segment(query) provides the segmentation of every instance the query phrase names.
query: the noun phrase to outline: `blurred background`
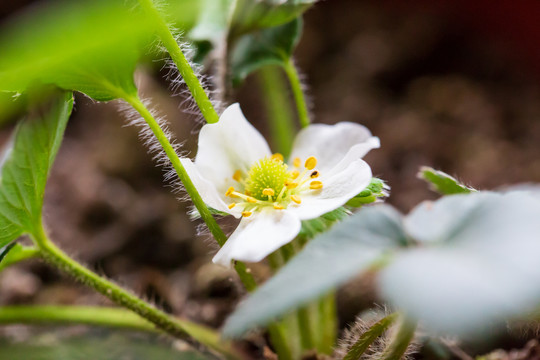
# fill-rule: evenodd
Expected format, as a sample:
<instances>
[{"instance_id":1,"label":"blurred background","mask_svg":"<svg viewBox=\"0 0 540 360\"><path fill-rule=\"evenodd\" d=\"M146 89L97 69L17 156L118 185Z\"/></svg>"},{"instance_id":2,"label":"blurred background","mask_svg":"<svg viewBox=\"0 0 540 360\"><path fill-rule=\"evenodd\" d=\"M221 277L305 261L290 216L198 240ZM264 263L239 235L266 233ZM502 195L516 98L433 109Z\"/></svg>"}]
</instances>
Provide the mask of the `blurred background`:
<instances>
[{"instance_id":1,"label":"blurred background","mask_svg":"<svg viewBox=\"0 0 540 360\"><path fill-rule=\"evenodd\" d=\"M382 147L366 157L375 175L387 181L392 189L388 202L405 212L423 200L437 197L415 176L420 166L428 165L456 176L468 185L481 189L492 189L522 182L540 182L540 26L540 3L533 1L440 1L435 5L428 1L403 1L334 0L319 2L305 14L304 33L296 52L296 62L304 74L315 122L330 123L353 121L366 125L381 141ZM77 93L75 109L47 188L45 217L53 239L69 252L99 271L152 300L167 310L217 328L243 293L231 273L210 263L214 248L210 240L196 234L199 223L191 221L185 213L190 204L178 201L139 139L137 128L125 126L126 122L115 103L96 103ZM40 262L30 262L7 269L0 274L0 304L108 304L106 299L64 277ZM141 90L170 122L172 130L193 157L200 123L196 117L181 112L182 96L171 96L161 61L142 66L137 75ZM268 131L256 76L252 76L234 93L246 115L263 133ZM376 299L370 292L358 294L358 280L340 292L342 324L350 322L356 313ZM32 2L12 0L0 3L0 15L3 20ZM21 336L21 327L2 327L0 333L8 337ZM4 126L0 134L2 143L7 139L12 129ZM511 338L497 346L519 345L522 340ZM262 267L258 276L265 277Z\"/></svg>"}]
</instances>

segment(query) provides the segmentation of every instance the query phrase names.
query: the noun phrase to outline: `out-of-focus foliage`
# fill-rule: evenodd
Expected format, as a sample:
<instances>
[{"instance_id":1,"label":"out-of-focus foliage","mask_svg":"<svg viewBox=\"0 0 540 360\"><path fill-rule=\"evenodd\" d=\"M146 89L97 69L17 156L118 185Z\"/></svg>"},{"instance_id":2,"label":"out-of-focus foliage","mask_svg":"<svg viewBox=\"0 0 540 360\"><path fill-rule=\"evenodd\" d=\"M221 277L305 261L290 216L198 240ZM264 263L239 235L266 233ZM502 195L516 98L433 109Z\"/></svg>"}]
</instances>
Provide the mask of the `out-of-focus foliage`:
<instances>
[{"instance_id":1,"label":"out-of-focus foliage","mask_svg":"<svg viewBox=\"0 0 540 360\"><path fill-rule=\"evenodd\" d=\"M18 126L13 137L3 155L0 176L0 229L0 248L24 233L33 233L39 230L46 180L62 140L64 131L73 105L73 98L69 91L56 97L48 104L48 108L38 107L25 119Z\"/></svg>"},{"instance_id":2,"label":"out-of-focus foliage","mask_svg":"<svg viewBox=\"0 0 540 360\"><path fill-rule=\"evenodd\" d=\"M262 29L243 36L237 42L231 56L231 61L233 85L239 85L248 75L264 66L273 65L278 65L283 66L289 61L296 46L300 38L302 30L302 22L300 17L286 24L275 27Z\"/></svg>"},{"instance_id":3,"label":"out-of-focus foliage","mask_svg":"<svg viewBox=\"0 0 540 360\"><path fill-rule=\"evenodd\" d=\"M352 276L368 269L378 261L383 254L390 252L406 243L406 239L402 229L400 214L390 207L384 205L364 209L308 243L304 250L293 258L286 266L245 301L228 320L224 330L226 336L237 336L254 327L264 325L288 311L298 307L342 284Z\"/></svg>"},{"instance_id":4,"label":"out-of-focus foliage","mask_svg":"<svg viewBox=\"0 0 540 360\"><path fill-rule=\"evenodd\" d=\"M380 268L379 285L383 297L412 317L421 320L430 330L457 333L471 333L508 318L524 315L540 303L540 243L537 238L540 231L540 201L532 196L531 191L512 191L504 194L478 192L445 197L434 203L423 203L403 219L391 208L384 205L364 209L315 239L277 274L242 304L229 320L224 331L228 336L236 336L256 326L264 325L276 317L302 305L376 264ZM415 241L422 246L413 246Z\"/></svg>"},{"instance_id":5,"label":"out-of-focus foliage","mask_svg":"<svg viewBox=\"0 0 540 360\"><path fill-rule=\"evenodd\" d=\"M122 93L134 94L136 90L133 80L133 74L140 52L147 43L152 32L151 25L143 16L122 1L111 1L81 2L70 2L64 1L44 4L13 19L2 28L0 40L0 90L15 93L24 93L29 87L45 84L53 84L68 90L78 90L97 100L104 101L120 97Z\"/></svg>"},{"instance_id":6,"label":"out-of-focus foliage","mask_svg":"<svg viewBox=\"0 0 540 360\"><path fill-rule=\"evenodd\" d=\"M437 192L443 195L448 195L464 193L470 193L476 190L467 186L462 184L457 180L451 176L441 171L439 171L429 167L422 167L418 175L419 178L429 183L432 189Z\"/></svg>"}]
</instances>

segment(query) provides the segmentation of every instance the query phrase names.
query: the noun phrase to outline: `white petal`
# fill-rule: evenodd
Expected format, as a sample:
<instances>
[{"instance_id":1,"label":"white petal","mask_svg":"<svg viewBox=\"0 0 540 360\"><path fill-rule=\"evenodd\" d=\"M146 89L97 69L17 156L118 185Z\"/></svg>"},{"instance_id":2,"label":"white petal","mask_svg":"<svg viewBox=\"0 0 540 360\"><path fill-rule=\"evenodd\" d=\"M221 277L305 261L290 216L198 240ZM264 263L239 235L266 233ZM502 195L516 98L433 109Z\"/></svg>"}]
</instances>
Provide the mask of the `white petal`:
<instances>
[{"instance_id":1,"label":"white petal","mask_svg":"<svg viewBox=\"0 0 540 360\"><path fill-rule=\"evenodd\" d=\"M367 128L359 124L348 122L341 122L334 125L320 124L311 125L301 130L296 137L293 148L291 159L298 157L303 161L310 156L315 156L318 161L317 168L322 172L329 171L347 156L349 159L346 163L363 157L372 149L380 147L380 142L378 138L373 136Z\"/></svg>"},{"instance_id":2,"label":"white petal","mask_svg":"<svg viewBox=\"0 0 540 360\"><path fill-rule=\"evenodd\" d=\"M235 231L229 238L225 244L213 258L213 262L229 267L232 259L249 262L257 262L262 260L268 255L294 239L299 232L301 227L301 223L297 216L286 210L281 210L267 209L258 213L254 213L251 217L243 218Z\"/></svg>"},{"instance_id":3,"label":"white petal","mask_svg":"<svg viewBox=\"0 0 540 360\"><path fill-rule=\"evenodd\" d=\"M217 210L228 213L232 213L227 206L224 200L225 197L223 192L219 192L214 184L206 179L202 176L193 162L190 159L182 158L180 160L188 174L195 187L201 196L204 202L209 206Z\"/></svg>"},{"instance_id":4,"label":"white petal","mask_svg":"<svg viewBox=\"0 0 540 360\"><path fill-rule=\"evenodd\" d=\"M295 204L289 205L288 209L298 215L301 220L306 220L318 217L343 205L349 200L367 187L371 181L372 175L371 169L367 163L361 159L357 159L349 164L343 171L327 176L321 177L320 180L323 184L323 188L319 190L310 190L300 195L302 202L298 205Z\"/></svg>"},{"instance_id":5,"label":"white petal","mask_svg":"<svg viewBox=\"0 0 540 360\"><path fill-rule=\"evenodd\" d=\"M224 191L230 186L234 185L232 176L236 170L246 171L257 161L271 154L269 146L264 138L246 119L242 113L238 103L228 106L217 123L204 125L200 132L197 155L195 161L197 168L204 178L214 183L220 192Z\"/></svg>"}]
</instances>

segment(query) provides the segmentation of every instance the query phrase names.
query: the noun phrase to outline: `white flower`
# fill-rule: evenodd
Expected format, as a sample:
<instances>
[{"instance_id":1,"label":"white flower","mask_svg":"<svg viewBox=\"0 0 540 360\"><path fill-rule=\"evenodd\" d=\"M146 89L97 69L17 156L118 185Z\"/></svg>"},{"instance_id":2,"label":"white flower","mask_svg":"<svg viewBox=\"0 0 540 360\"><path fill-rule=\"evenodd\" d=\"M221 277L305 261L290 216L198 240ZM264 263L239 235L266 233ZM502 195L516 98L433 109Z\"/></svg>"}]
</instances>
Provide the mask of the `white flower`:
<instances>
[{"instance_id":1,"label":"white flower","mask_svg":"<svg viewBox=\"0 0 540 360\"><path fill-rule=\"evenodd\" d=\"M317 124L309 126L300 131L295 140L289 164L284 163L281 154L273 154L263 136L245 119L238 104L233 104L224 111L218 123L204 125L199 135L198 152L194 162L186 158L180 160L206 204L215 209L242 218L238 227L215 256L213 262L229 266L232 259L256 263L295 238L301 228L301 221L316 218L341 206L368 186L372 176L370 166L361 159L369 150L380 147L379 139L375 137L364 127L355 123L343 122L333 125Z\"/></svg>"}]
</instances>

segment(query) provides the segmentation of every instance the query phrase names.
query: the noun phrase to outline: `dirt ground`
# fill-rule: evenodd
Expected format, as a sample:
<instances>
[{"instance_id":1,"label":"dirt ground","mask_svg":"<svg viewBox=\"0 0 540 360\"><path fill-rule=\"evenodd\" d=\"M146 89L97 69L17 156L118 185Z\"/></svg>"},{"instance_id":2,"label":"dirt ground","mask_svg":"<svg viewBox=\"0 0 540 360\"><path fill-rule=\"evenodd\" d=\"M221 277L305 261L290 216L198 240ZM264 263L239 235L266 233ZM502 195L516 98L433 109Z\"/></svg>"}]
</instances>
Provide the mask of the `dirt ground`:
<instances>
[{"instance_id":1,"label":"dirt ground","mask_svg":"<svg viewBox=\"0 0 540 360\"><path fill-rule=\"evenodd\" d=\"M392 189L388 202L405 212L423 200L437 197L415 176L421 165L429 165L449 173L478 189L493 189L521 182L540 182L540 90L537 76L517 59L511 47L476 32L442 13L436 13L417 7L405 10L379 5L374 1L336 0L320 3L306 14L304 35L296 53L297 64L303 71L312 101L313 118L317 122L355 121L365 125L381 139L382 147L366 157L375 175L387 181ZM231 273L209 263L215 248L210 239L197 235L198 222L190 220L186 213L190 203L180 201L163 180L163 171L157 168L139 139L137 128L125 126L125 119L118 111L118 104L98 104L77 94L76 108L49 182L46 197L46 222L55 241L91 267L144 295L169 311L217 328L232 310L242 292ZM108 304L107 300L61 275L40 262L31 262L5 270L0 276L0 304ZM185 142L184 149L195 155L197 119L178 110L183 97L171 97L158 63L141 70L139 75L143 92L168 119L178 139ZM346 287L340 294L342 324L351 321L356 313L375 300L373 294L359 291L360 280ZM247 116L265 133L264 116L256 82L253 77L235 93ZM518 346L526 340L504 336L497 345ZM15 328L2 328L0 335L14 336ZM484 345L471 351L483 351L492 345ZM264 277L265 269L259 266L258 272ZM5 139L9 132L7 128L1 135Z\"/></svg>"}]
</instances>

